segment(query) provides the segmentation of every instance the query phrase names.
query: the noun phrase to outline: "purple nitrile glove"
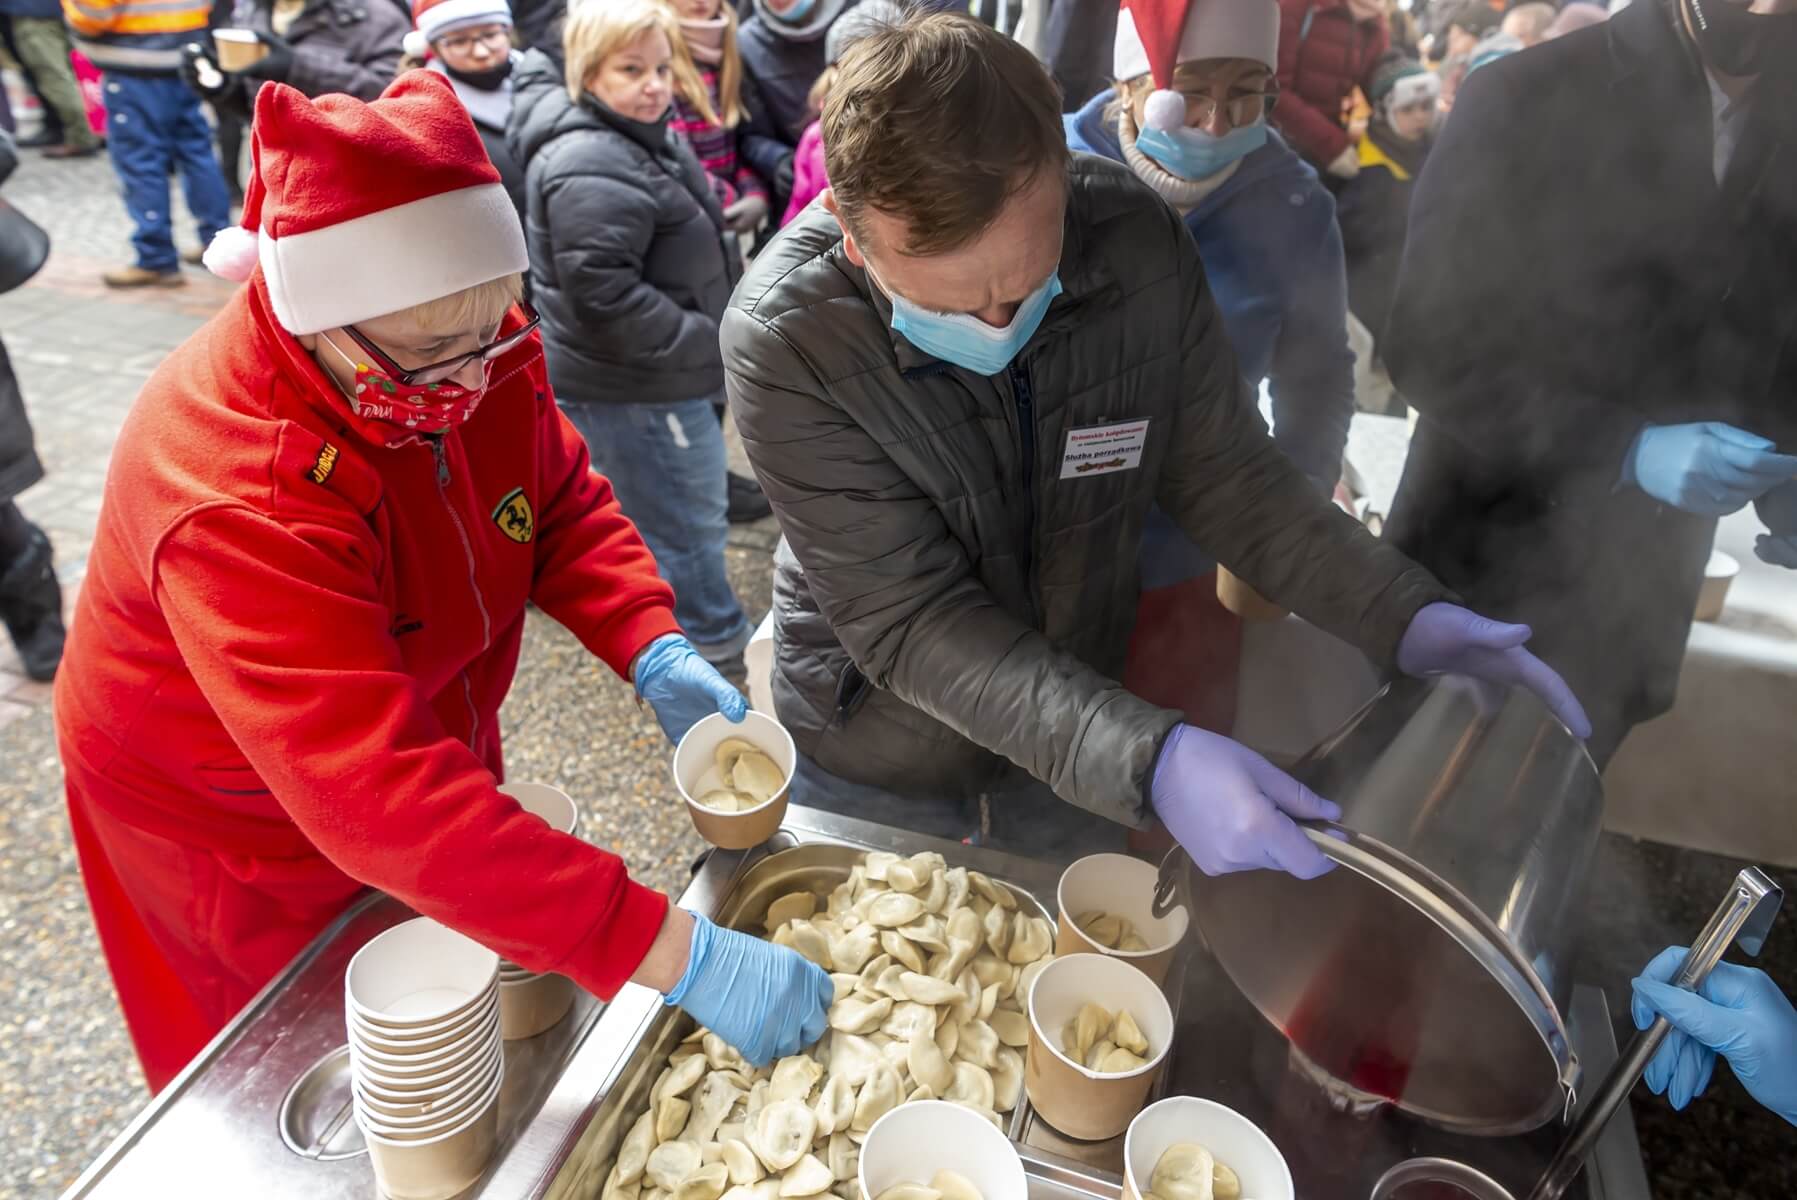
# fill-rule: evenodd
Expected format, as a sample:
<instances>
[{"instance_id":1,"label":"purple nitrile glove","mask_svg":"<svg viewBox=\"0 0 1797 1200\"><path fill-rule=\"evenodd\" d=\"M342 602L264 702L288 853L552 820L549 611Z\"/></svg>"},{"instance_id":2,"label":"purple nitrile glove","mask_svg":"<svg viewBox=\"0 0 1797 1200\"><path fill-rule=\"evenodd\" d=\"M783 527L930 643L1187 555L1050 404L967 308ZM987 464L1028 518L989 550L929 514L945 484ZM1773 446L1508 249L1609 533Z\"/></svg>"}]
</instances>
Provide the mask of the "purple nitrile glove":
<instances>
[{"instance_id":1,"label":"purple nitrile glove","mask_svg":"<svg viewBox=\"0 0 1797 1200\"><path fill-rule=\"evenodd\" d=\"M1255 752L1232 740L1182 723L1168 734L1156 763L1151 786L1152 808L1201 871L1212 876L1246 869L1279 869L1308 880L1329 871L1335 865L1294 823L1293 818L1335 820L1341 815L1338 806L1321 798Z\"/></svg>"},{"instance_id":2,"label":"purple nitrile glove","mask_svg":"<svg viewBox=\"0 0 1797 1200\"><path fill-rule=\"evenodd\" d=\"M1653 1092L1667 1095L1675 1109L1682 1109L1708 1085L1718 1053L1727 1059L1738 1080L1763 1106L1797 1125L1797 1010L1764 971L1725 963L1717 964L1695 994L1670 984L1685 959L1687 948L1675 946L1662 951L1632 983L1631 1014L1638 1029L1647 1030L1658 1016L1665 1016L1674 1027L1650 1061L1643 1077Z\"/></svg>"},{"instance_id":3,"label":"purple nitrile glove","mask_svg":"<svg viewBox=\"0 0 1797 1200\"><path fill-rule=\"evenodd\" d=\"M1559 674L1523 647L1533 633L1528 625L1494 622L1460 606L1438 601L1418 610L1400 641L1395 659L1399 670L1414 677L1457 672L1499 684L1523 686L1533 693L1581 740L1591 737L1591 724L1582 706Z\"/></svg>"}]
</instances>

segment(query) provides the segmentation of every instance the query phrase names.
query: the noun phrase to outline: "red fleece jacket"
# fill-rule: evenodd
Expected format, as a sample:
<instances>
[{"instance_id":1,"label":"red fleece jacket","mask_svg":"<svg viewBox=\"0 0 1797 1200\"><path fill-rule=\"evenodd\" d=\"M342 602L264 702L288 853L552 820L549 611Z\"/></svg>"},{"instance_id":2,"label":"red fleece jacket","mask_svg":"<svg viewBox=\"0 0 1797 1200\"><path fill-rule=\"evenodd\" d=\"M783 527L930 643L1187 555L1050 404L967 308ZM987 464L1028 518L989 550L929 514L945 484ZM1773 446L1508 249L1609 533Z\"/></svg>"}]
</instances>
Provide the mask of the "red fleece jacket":
<instances>
[{"instance_id":1,"label":"red fleece jacket","mask_svg":"<svg viewBox=\"0 0 1797 1200\"><path fill-rule=\"evenodd\" d=\"M381 889L533 970L560 970L600 996L611 996L637 967L661 925L667 899L631 881L618 857L548 828L495 789L501 766L497 713L515 671L528 599L622 675L649 640L675 630L670 589L552 398L537 338L493 364L489 391L471 420L441 440L441 467L431 445L382 448L351 431L341 394L273 318L259 276L153 374L119 434L92 553L56 689L56 720L73 787L114 819L237 861L322 856L351 878Z\"/></svg>"}]
</instances>

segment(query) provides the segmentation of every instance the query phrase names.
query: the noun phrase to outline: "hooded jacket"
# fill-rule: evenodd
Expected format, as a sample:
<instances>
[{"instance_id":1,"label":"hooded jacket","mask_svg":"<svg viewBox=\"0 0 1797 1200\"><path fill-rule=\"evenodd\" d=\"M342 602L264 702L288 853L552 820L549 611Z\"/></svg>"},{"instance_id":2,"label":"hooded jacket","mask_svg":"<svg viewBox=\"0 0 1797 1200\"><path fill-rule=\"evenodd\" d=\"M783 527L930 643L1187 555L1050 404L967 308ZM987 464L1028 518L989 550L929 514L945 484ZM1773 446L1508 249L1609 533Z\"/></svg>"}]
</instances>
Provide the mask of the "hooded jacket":
<instances>
[{"instance_id":1,"label":"hooded jacket","mask_svg":"<svg viewBox=\"0 0 1797 1200\"><path fill-rule=\"evenodd\" d=\"M120 432L109 467L106 496L55 691L56 724L72 809L205 852L242 882L306 874L311 894L349 895L348 878L376 887L535 971L560 971L601 996L614 994L643 958L665 915L666 897L632 882L616 855L547 827L495 789L503 769L498 714L517 662L528 602L559 621L621 676L649 640L675 630L670 590L551 396L535 337L492 364L488 393L459 429L387 449L354 432L340 391L274 319L260 273L153 373ZM225 974L245 949L231 942L230 921L173 861L129 890L168 897L202 927Z\"/></svg>"},{"instance_id":2,"label":"hooded jacket","mask_svg":"<svg viewBox=\"0 0 1797 1200\"><path fill-rule=\"evenodd\" d=\"M1141 594L1137 566L1145 520L1157 504L1198 544L1265 595L1388 663L1415 610L1447 594L1430 576L1325 500L1267 437L1226 336L1194 245L1178 216L1124 166L1077 154L1071 164L1058 298L1008 369L988 378L931 357L892 331L890 302L846 256L838 223L814 205L754 261L722 323L732 413L792 552L776 559L774 695L778 713L805 754L836 776L902 793L965 796L993 789L1014 766L1051 786L1061 798L1119 822L1140 823L1161 740L1180 717L1126 692L1117 681ZM1068 456L1073 432L1122 439L1115 454Z\"/></svg>"},{"instance_id":3,"label":"hooded jacket","mask_svg":"<svg viewBox=\"0 0 1797 1200\"><path fill-rule=\"evenodd\" d=\"M788 146L796 146L809 122L808 93L825 68L825 37L831 24L854 0L818 0L802 21L789 23L772 14L762 0L753 0L754 15L742 23L737 38L746 73L752 77L766 106L771 123Z\"/></svg>"},{"instance_id":4,"label":"hooded jacket","mask_svg":"<svg viewBox=\"0 0 1797 1200\"><path fill-rule=\"evenodd\" d=\"M1280 16L1277 80L1282 96L1270 119L1297 151L1313 164L1326 168L1352 144L1341 116L1342 103L1358 87L1366 88L1373 66L1390 45L1390 30L1385 17L1356 18L1347 0L1279 0Z\"/></svg>"},{"instance_id":5,"label":"hooded jacket","mask_svg":"<svg viewBox=\"0 0 1797 1200\"><path fill-rule=\"evenodd\" d=\"M734 283L733 245L726 246L721 210L693 152L661 122L650 126L615 114L591 97L571 101L556 64L540 50L525 53L517 69L508 144L525 169L526 219L533 301L540 313L551 378L562 402L665 403L713 396L724 386L717 325Z\"/></svg>"}]
</instances>

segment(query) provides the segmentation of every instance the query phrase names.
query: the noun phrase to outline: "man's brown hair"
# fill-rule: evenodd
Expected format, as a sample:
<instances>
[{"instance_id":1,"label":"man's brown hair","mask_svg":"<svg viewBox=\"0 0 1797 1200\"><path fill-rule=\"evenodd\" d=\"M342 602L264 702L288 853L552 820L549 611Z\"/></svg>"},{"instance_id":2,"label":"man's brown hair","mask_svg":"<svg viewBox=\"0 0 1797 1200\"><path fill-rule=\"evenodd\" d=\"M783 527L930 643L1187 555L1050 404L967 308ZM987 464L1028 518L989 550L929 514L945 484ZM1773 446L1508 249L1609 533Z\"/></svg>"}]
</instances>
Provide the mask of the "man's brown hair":
<instances>
[{"instance_id":1,"label":"man's brown hair","mask_svg":"<svg viewBox=\"0 0 1797 1200\"><path fill-rule=\"evenodd\" d=\"M905 221L909 227L908 254L925 255L952 250L975 238L995 220L1006 201L1046 167L1060 172L1069 160L1056 85L1030 52L1007 36L966 15L923 14L855 40L844 57L821 116L827 176L843 219L854 229L869 208Z\"/></svg>"}]
</instances>

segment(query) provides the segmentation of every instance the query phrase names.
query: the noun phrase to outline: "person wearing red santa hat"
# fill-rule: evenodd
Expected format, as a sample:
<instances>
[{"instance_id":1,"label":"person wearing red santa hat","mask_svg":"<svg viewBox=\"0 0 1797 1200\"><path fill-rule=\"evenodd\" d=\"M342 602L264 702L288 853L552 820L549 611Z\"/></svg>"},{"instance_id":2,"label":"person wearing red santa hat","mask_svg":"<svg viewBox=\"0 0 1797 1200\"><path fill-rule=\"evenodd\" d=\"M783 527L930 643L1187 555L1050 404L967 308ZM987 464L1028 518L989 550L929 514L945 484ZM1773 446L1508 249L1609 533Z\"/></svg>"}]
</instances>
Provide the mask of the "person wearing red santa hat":
<instances>
[{"instance_id":1,"label":"person wearing red santa hat","mask_svg":"<svg viewBox=\"0 0 1797 1200\"><path fill-rule=\"evenodd\" d=\"M405 36L406 58L401 61L401 70L422 64L445 75L469 112L484 147L522 220L525 212L524 170L506 142L506 131L513 105L513 74L519 56L513 45L513 18L507 0L414 0L411 9L416 28Z\"/></svg>"},{"instance_id":2,"label":"person wearing red santa hat","mask_svg":"<svg viewBox=\"0 0 1797 1200\"><path fill-rule=\"evenodd\" d=\"M1354 357L1348 345L1344 253L1333 200L1314 172L1267 123L1275 99L1280 27L1277 0L1126 0L1118 19L1114 55L1116 84L1064 119L1070 147L1121 162L1180 213L1195 242L1244 378L1271 394L1274 442L1328 497L1336 488L1354 404ZM1139 693L1187 714L1196 724L1227 730L1233 721L1242 622L1220 604L1217 564L1158 508L1150 514L1140 557L1143 590L1124 681ZM1224 603L1251 616L1266 610L1223 575Z\"/></svg>"},{"instance_id":3,"label":"person wearing red santa hat","mask_svg":"<svg viewBox=\"0 0 1797 1200\"><path fill-rule=\"evenodd\" d=\"M244 227L214 241L208 265L249 284L157 369L122 429L54 703L69 814L96 925L151 1089L158 1089L365 886L375 886L533 970L561 972L605 998L629 980L655 987L760 1062L822 1033L829 978L791 951L713 926L630 879L620 859L531 817L496 788L503 769L497 713L517 663L527 602L560 622L640 692L671 738L713 710L740 720L746 705L677 631L669 588L550 394L534 314L517 302L526 254L521 228L464 109L440 75L415 70L371 103L270 85L259 92Z\"/></svg>"}]
</instances>

